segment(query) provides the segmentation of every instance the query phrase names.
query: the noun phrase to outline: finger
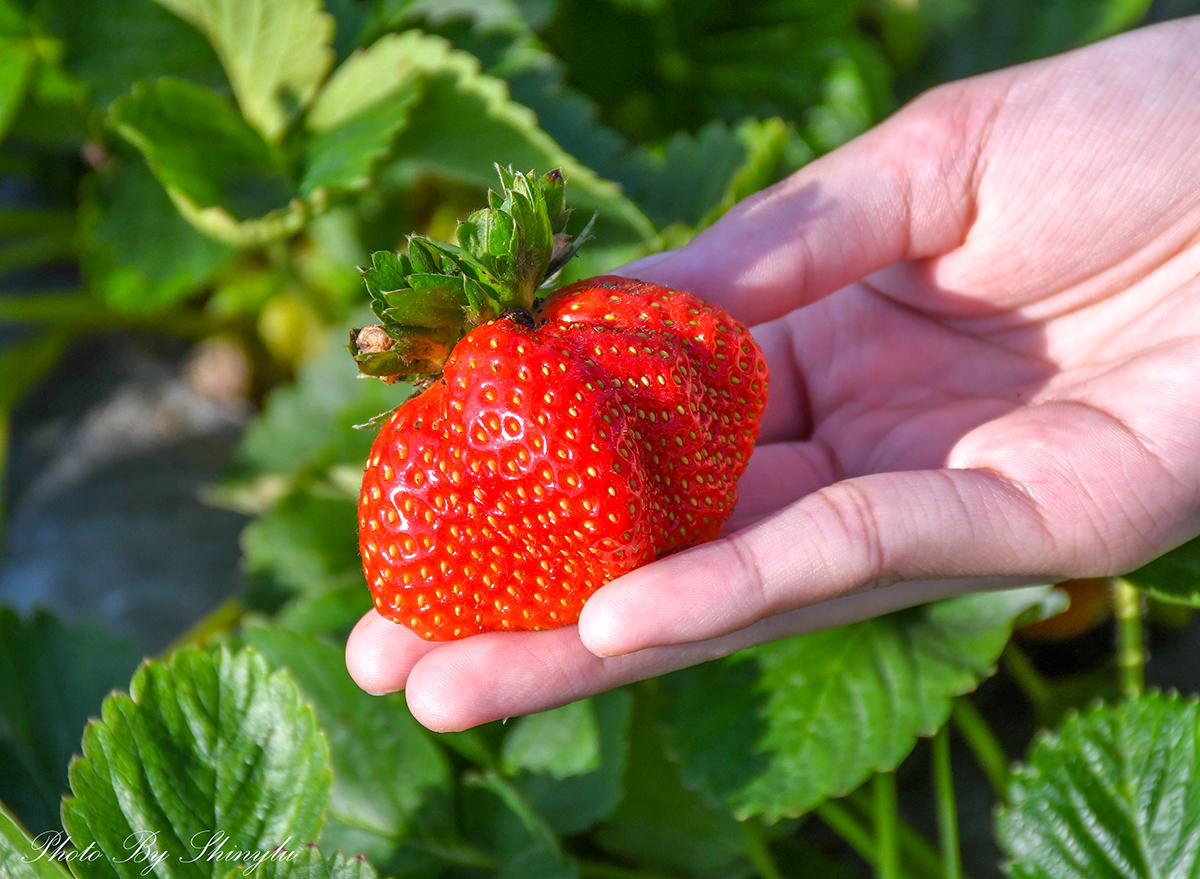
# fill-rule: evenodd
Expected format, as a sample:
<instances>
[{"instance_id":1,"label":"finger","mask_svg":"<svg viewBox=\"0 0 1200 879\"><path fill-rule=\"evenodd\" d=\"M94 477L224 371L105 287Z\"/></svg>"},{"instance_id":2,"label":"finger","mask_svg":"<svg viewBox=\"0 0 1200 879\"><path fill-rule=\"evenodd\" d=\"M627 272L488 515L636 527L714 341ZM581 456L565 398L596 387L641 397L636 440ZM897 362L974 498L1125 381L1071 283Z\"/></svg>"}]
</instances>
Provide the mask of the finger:
<instances>
[{"instance_id":1,"label":"finger","mask_svg":"<svg viewBox=\"0 0 1200 879\"><path fill-rule=\"evenodd\" d=\"M841 481L805 497L744 531L660 560L624 576L601 588L585 605L579 623L581 640L597 655L615 656L654 646L714 638L749 626L764 618L869 586L883 586L901 581L1013 575L1052 579L1047 571L1056 561L1054 544L1028 496L995 472L980 470L927 470L872 475Z\"/></svg>"},{"instance_id":2,"label":"finger","mask_svg":"<svg viewBox=\"0 0 1200 879\"><path fill-rule=\"evenodd\" d=\"M348 673L362 689L374 695L396 692L405 688L410 671L419 659L438 646L437 642L426 641L403 626L388 620L372 609L359 620L348 638L345 654Z\"/></svg>"},{"instance_id":3,"label":"finger","mask_svg":"<svg viewBox=\"0 0 1200 879\"><path fill-rule=\"evenodd\" d=\"M993 75L938 89L924 95L869 132L813 162L780 183L746 199L684 247L651 264L629 267L640 278L685 289L719 305L749 325L767 320L822 297L896 261L933 257L951 250L963 241L973 215L973 182L979 146L994 109L1003 98L1005 79Z\"/></svg>"},{"instance_id":4,"label":"finger","mask_svg":"<svg viewBox=\"0 0 1200 879\"><path fill-rule=\"evenodd\" d=\"M628 683L674 671L726 655L742 648L788 636L846 624L986 586L983 582L943 581L905 583L894 589L853 594L764 620L740 631L709 641L648 649L629 655L601 658L585 649L574 626L543 632L485 634L442 645L422 657L411 672L406 693L411 712L423 725L438 732L457 731L491 721L546 710Z\"/></svg>"}]
</instances>

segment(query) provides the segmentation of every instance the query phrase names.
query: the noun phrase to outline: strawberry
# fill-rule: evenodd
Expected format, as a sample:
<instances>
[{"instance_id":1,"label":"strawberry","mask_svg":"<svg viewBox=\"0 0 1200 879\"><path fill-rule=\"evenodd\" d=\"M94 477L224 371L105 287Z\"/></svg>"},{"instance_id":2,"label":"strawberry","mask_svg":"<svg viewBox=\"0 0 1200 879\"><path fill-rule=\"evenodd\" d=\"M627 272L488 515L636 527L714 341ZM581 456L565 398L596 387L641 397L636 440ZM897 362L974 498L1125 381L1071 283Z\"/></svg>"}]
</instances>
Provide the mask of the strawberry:
<instances>
[{"instance_id":1,"label":"strawberry","mask_svg":"<svg viewBox=\"0 0 1200 879\"><path fill-rule=\"evenodd\" d=\"M767 392L767 370L760 350L743 324L686 292L614 276L592 277L540 298L539 285L569 260L587 235L569 239L561 174L534 177L499 168L503 189L459 226L460 248L411 237L407 256L378 252L364 275L380 325L353 331L351 349L364 373L392 381L403 377L424 389L390 414L373 445L365 470L359 507L360 552L377 610L429 640L446 640L486 631L544 629L575 622L586 599L604 583L666 553L716 537L737 499L736 483L753 449Z\"/></svg>"}]
</instances>

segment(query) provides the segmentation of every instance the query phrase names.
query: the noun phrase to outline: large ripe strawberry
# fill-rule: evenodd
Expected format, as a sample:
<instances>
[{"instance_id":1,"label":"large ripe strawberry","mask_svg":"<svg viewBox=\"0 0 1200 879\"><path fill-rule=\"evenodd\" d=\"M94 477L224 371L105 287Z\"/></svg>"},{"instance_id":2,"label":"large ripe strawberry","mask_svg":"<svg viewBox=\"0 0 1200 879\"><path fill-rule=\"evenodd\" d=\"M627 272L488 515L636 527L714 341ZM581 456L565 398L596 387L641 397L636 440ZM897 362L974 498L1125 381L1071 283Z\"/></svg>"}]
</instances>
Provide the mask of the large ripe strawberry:
<instances>
[{"instance_id":1,"label":"large ripe strawberry","mask_svg":"<svg viewBox=\"0 0 1200 879\"><path fill-rule=\"evenodd\" d=\"M561 174L540 178L501 170L502 190L458 228L459 248L413 236L406 256L378 252L364 275L380 324L353 332L351 348L363 372L392 381L402 377L425 389L391 413L374 443L365 471L359 509L360 547L365 572L378 612L431 640L453 639L485 631L543 629L575 622L586 599L604 583L661 555L715 537L736 503L736 484L752 451L767 393L767 371L761 352L743 325L688 293L614 276L592 278L539 298L539 286L573 255L579 244L564 234L567 219Z\"/></svg>"}]
</instances>

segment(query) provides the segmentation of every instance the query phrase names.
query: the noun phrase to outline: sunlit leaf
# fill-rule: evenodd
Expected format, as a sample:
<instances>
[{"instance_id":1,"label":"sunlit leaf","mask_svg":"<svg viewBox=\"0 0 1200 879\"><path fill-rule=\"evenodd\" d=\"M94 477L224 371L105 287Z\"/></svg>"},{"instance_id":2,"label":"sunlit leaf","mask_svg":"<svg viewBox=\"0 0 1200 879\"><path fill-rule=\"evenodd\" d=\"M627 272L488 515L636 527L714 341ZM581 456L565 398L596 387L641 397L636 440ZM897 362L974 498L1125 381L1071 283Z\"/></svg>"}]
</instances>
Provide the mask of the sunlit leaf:
<instances>
[{"instance_id":1,"label":"sunlit leaf","mask_svg":"<svg viewBox=\"0 0 1200 879\"><path fill-rule=\"evenodd\" d=\"M997 823L998 838L1009 859L1005 871L1015 879L1189 879L1200 876L1200 709L1196 700L1155 693L1117 704L1102 704L1068 720L1058 732L1041 735L1029 754L1028 763L1013 774Z\"/></svg>"},{"instance_id":2,"label":"sunlit leaf","mask_svg":"<svg viewBox=\"0 0 1200 879\"><path fill-rule=\"evenodd\" d=\"M4 138L10 124L24 100L27 88L30 82L37 58L35 46L31 39L21 36L7 36L0 33L0 142Z\"/></svg>"},{"instance_id":3,"label":"sunlit leaf","mask_svg":"<svg viewBox=\"0 0 1200 879\"><path fill-rule=\"evenodd\" d=\"M62 831L54 830L32 836L16 822L15 818L0 802L0 877L7 879L69 879L70 874L53 855L68 850L68 841Z\"/></svg>"},{"instance_id":4,"label":"sunlit leaf","mask_svg":"<svg viewBox=\"0 0 1200 879\"><path fill-rule=\"evenodd\" d=\"M118 131L142 152L150 168L183 215L204 233L235 245L258 243L298 231L311 213L288 176L283 156L249 127L233 105L215 92L184 80L165 78L137 85L130 95L114 102L109 115Z\"/></svg>"},{"instance_id":5,"label":"sunlit leaf","mask_svg":"<svg viewBox=\"0 0 1200 879\"><path fill-rule=\"evenodd\" d=\"M639 209L619 192L617 185L601 179L564 150L540 128L533 112L513 101L505 82L482 73L477 58L455 50L443 39L410 32L403 35L410 54L410 63L426 77L426 86L405 127L392 147L402 169L419 169L483 188L494 185L493 164L543 172L559 167L568 181L569 199L583 222L594 211L600 211L600 222L615 241L638 242L652 238L654 229ZM598 226L597 237L604 235Z\"/></svg>"},{"instance_id":6,"label":"sunlit leaf","mask_svg":"<svg viewBox=\"0 0 1200 879\"><path fill-rule=\"evenodd\" d=\"M99 719L88 725L83 738L83 756L72 763L69 776L73 795L63 803L63 820L76 848L92 846L104 856L72 864L77 879L142 879L144 870L162 879L214 879L228 872L228 860L204 856L219 844L224 850L268 853L279 847L294 849L317 838L330 793L329 746L318 730L313 710L303 703L295 685L284 671L271 671L260 654L245 650L235 653L224 649L211 653L188 649L174 655L168 663L148 662L133 677L129 693L115 693L104 700ZM146 859L131 856L130 845L142 841Z\"/></svg>"},{"instance_id":7,"label":"sunlit leaf","mask_svg":"<svg viewBox=\"0 0 1200 879\"><path fill-rule=\"evenodd\" d=\"M109 306L122 311L147 313L170 307L200 289L232 255L233 249L199 232L180 215L162 187L139 159L116 162L90 176L85 184L80 214L83 268L90 285Z\"/></svg>"},{"instance_id":8,"label":"sunlit leaf","mask_svg":"<svg viewBox=\"0 0 1200 879\"><path fill-rule=\"evenodd\" d=\"M332 40L334 20L323 11L320 0L156 0L162 5L191 23L208 38L226 71L243 115L267 141L277 141L312 98L333 62Z\"/></svg>"}]
</instances>

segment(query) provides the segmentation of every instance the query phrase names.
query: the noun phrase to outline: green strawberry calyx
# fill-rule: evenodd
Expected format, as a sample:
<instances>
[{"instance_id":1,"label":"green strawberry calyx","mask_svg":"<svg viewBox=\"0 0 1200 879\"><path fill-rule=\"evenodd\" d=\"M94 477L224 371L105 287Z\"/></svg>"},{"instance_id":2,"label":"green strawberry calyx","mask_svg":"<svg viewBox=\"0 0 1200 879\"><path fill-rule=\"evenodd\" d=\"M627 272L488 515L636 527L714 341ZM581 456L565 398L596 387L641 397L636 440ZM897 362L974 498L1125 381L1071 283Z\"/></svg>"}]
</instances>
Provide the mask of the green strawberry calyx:
<instances>
[{"instance_id":1,"label":"green strawberry calyx","mask_svg":"<svg viewBox=\"0 0 1200 879\"><path fill-rule=\"evenodd\" d=\"M415 235L409 237L407 254L384 251L373 253L371 267L362 270L372 310L381 323L351 331L350 350L363 374L379 377L390 384L400 378L420 383L439 374L454 345L471 330L511 312L530 314L539 296L589 237L594 217L577 237L565 232L571 212L566 206L564 176L556 169L539 178L532 171L525 174L497 166L502 188L488 192L489 207L475 211L457 226L458 246Z\"/></svg>"}]
</instances>

